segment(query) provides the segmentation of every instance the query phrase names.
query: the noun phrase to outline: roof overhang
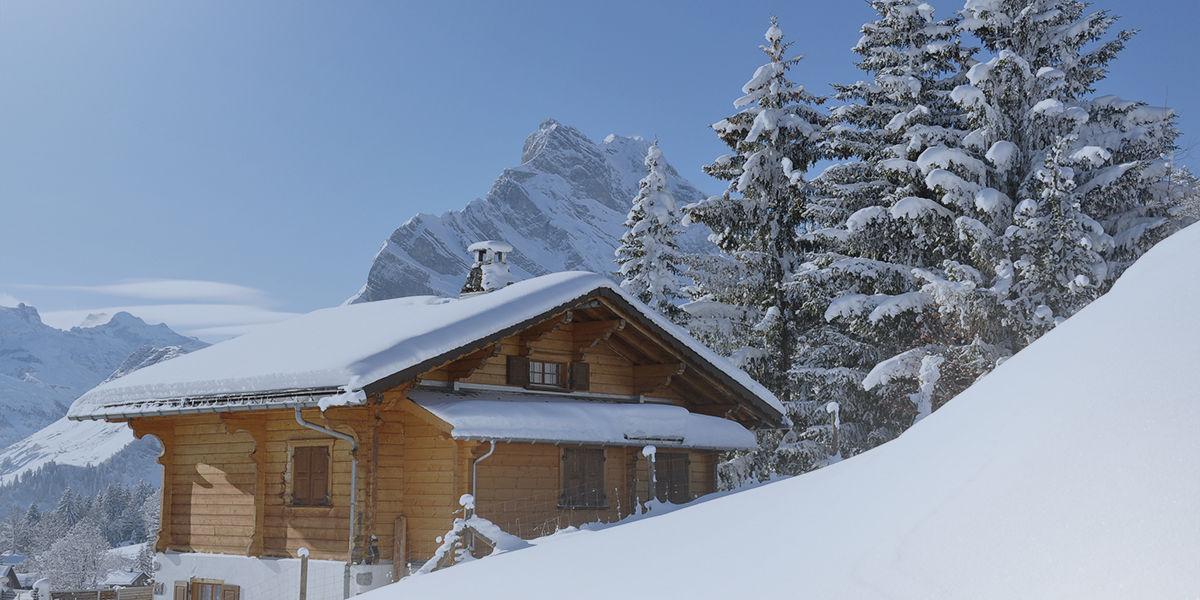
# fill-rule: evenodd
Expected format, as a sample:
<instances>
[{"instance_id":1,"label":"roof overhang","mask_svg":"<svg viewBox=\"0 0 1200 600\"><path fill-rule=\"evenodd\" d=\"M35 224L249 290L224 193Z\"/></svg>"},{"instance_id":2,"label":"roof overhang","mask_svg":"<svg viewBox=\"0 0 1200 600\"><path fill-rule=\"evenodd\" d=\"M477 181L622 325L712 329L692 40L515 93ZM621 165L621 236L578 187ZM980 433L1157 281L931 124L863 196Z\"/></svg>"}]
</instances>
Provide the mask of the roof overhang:
<instances>
[{"instance_id":1,"label":"roof overhang","mask_svg":"<svg viewBox=\"0 0 1200 600\"><path fill-rule=\"evenodd\" d=\"M756 448L756 436L737 422L723 418L692 413L683 407L669 404L622 402L491 391L452 392L425 390L408 391L409 399L451 427L451 437L461 440L587 445L677 448L723 450L743 450Z\"/></svg>"},{"instance_id":2,"label":"roof overhang","mask_svg":"<svg viewBox=\"0 0 1200 600\"><path fill-rule=\"evenodd\" d=\"M114 420L152 416L234 412L243 411L319 407L325 399L345 396L341 388L331 387L271 391L237 394L201 396L148 400L121 404L108 405L87 414L70 416L70 420ZM348 405L346 401L338 405Z\"/></svg>"}]
</instances>

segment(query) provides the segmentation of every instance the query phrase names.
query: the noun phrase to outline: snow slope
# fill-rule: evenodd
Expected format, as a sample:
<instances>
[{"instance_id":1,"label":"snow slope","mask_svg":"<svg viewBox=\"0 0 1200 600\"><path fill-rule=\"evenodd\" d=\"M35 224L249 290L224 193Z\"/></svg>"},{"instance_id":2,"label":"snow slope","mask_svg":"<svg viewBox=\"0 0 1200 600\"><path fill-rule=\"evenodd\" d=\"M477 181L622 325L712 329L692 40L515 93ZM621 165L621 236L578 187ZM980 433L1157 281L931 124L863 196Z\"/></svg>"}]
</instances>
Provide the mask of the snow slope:
<instances>
[{"instance_id":1,"label":"snow slope","mask_svg":"<svg viewBox=\"0 0 1200 600\"><path fill-rule=\"evenodd\" d=\"M17 480L20 476L50 463L80 467L102 464L135 441L132 431L123 423L111 423L100 421L74 422L63 416L41 429L0 451L0 486ZM144 367L173 358L187 351L180 346L165 347L143 346L128 356L104 381L111 381ZM148 471L155 465L147 465L142 471Z\"/></svg>"},{"instance_id":2,"label":"snow slope","mask_svg":"<svg viewBox=\"0 0 1200 600\"><path fill-rule=\"evenodd\" d=\"M598 531L560 535L534 547L406 580L370 593L364 600L439 596L452 589L457 597L550 598L569 588L575 598L639 597L984 598L1195 598L1200 591L1200 401L1196 373L1200 358L1200 274L1193 261L1200 249L1200 226L1193 226L1160 243L1122 276L1112 291L1040 339L894 441L859 456L809 474L703 502L672 513ZM479 514L487 517L487 498L478 498Z\"/></svg>"},{"instance_id":3,"label":"snow slope","mask_svg":"<svg viewBox=\"0 0 1200 600\"><path fill-rule=\"evenodd\" d=\"M47 425L65 414L68 406L74 399L107 378L132 353L145 346L178 346L190 350L206 346L203 342L177 334L164 325L150 325L126 312L118 313L105 323L90 327L76 327L66 331L45 325L35 308L23 304L15 308L0 307L0 447L6 446Z\"/></svg>"},{"instance_id":4,"label":"snow slope","mask_svg":"<svg viewBox=\"0 0 1200 600\"><path fill-rule=\"evenodd\" d=\"M463 209L438 215L418 214L396 229L373 260L366 284L350 302L362 302L417 295L457 296L471 266L467 246L480 240L502 240L515 246L510 262L515 280L561 271L580 270L609 274L615 271L614 254L640 180L647 173L643 162L650 143L639 137L608 136L598 145L574 128L549 119L524 142L520 165L503 171L484 198L472 201ZM680 206L701 200L705 195L667 164L668 187ZM712 252L704 227L692 227L680 241L681 250L688 252Z\"/></svg>"}]
</instances>

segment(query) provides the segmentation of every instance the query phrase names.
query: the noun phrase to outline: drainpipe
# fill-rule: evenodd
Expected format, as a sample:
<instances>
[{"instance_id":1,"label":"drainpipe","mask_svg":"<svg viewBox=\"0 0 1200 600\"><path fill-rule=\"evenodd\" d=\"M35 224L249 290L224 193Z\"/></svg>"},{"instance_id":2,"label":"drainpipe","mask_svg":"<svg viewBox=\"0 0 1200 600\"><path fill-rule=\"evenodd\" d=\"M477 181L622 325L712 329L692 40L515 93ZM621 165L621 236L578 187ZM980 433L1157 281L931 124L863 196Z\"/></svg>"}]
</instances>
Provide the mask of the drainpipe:
<instances>
[{"instance_id":1,"label":"drainpipe","mask_svg":"<svg viewBox=\"0 0 1200 600\"><path fill-rule=\"evenodd\" d=\"M357 474L357 456L358 444L353 436L335 431L305 420L302 415L302 409L299 405L294 408L297 423L305 427L348 442L352 445L351 460L350 508L349 513L350 521L348 547L348 556L344 586L344 597L348 598L350 594L350 564L352 563L355 531Z\"/></svg>"},{"instance_id":2,"label":"drainpipe","mask_svg":"<svg viewBox=\"0 0 1200 600\"><path fill-rule=\"evenodd\" d=\"M495 440L489 440L490 444L490 448L488 452L474 461L472 468L472 497L477 500L477 467L479 463L493 454L495 449Z\"/></svg>"},{"instance_id":3,"label":"drainpipe","mask_svg":"<svg viewBox=\"0 0 1200 600\"><path fill-rule=\"evenodd\" d=\"M478 514L477 497L477 470L478 464L493 454L495 449L495 440L489 440L490 444L490 448L487 453L473 461L472 470L472 504L476 506L475 513ZM475 543L474 534L469 533L470 537L468 544L468 548L473 552L475 548Z\"/></svg>"}]
</instances>

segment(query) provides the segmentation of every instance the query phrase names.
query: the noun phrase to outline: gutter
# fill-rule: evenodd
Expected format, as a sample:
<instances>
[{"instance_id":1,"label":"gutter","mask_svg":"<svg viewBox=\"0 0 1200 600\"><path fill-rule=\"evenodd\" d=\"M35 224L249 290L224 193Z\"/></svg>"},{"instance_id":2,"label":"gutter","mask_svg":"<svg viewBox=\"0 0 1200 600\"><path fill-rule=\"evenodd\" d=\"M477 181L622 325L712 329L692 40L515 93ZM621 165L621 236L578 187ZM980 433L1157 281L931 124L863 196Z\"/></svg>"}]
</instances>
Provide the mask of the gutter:
<instances>
[{"instance_id":1,"label":"gutter","mask_svg":"<svg viewBox=\"0 0 1200 600\"><path fill-rule=\"evenodd\" d=\"M302 407L296 405L294 409L296 422L302 426L348 442L352 445L351 456L351 472L349 521L348 554L344 585L344 597L348 598L350 594L350 566L353 560L353 553L355 532L357 475L357 456L358 444L353 436L335 431L305 420L302 415Z\"/></svg>"}]
</instances>

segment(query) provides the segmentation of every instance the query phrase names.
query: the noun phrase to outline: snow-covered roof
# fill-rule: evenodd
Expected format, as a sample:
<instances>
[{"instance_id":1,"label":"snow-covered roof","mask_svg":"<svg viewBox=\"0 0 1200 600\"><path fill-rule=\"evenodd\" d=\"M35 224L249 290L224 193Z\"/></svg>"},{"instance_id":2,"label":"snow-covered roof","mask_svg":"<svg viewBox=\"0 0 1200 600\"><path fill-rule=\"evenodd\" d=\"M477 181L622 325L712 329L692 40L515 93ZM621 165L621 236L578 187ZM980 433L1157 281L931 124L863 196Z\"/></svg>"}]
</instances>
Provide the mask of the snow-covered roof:
<instances>
[{"instance_id":1,"label":"snow-covered roof","mask_svg":"<svg viewBox=\"0 0 1200 600\"><path fill-rule=\"evenodd\" d=\"M146 574L139 571L133 571L119 570L109 572L101 585L108 587L113 586L129 586L135 584L139 578L146 577Z\"/></svg>"},{"instance_id":2,"label":"snow-covered roof","mask_svg":"<svg viewBox=\"0 0 1200 600\"><path fill-rule=\"evenodd\" d=\"M451 392L416 390L408 393L409 398L452 427L451 436L456 439L633 446L679 447L728 450L752 449L757 446L754 434L737 423L723 418L692 413L680 406L646 403L621 403L494 391Z\"/></svg>"},{"instance_id":3,"label":"snow-covered roof","mask_svg":"<svg viewBox=\"0 0 1200 600\"><path fill-rule=\"evenodd\" d=\"M664 334L664 340L697 362L708 364L715 375L763 414L782 421L784 409L774 395L729 362L600 275L584 272L563 272L525 280L490 293L458 299L428 296L410 297L329 308L260 328L234 339L142 369L92 389L74 402L67 415L71 420L121 418L151 414L222 411L253 408L324 405L330 403L350 405L365 402L365 391L381 391L453 358L478 342L497 340L522 328L533 320L570 307L598 294L617 300Z\"/></svg>"}]
</instances>

